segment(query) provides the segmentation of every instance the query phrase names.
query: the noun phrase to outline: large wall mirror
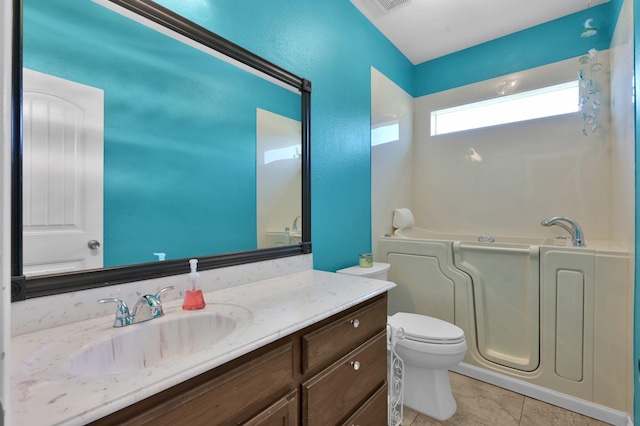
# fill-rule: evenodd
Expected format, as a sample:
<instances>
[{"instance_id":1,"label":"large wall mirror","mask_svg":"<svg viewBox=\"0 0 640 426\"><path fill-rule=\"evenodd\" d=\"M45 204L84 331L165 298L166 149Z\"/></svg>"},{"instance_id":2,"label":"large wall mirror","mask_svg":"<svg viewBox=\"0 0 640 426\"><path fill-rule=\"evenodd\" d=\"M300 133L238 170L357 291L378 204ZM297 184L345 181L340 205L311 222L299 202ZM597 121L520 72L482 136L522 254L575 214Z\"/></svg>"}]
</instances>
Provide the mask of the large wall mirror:
<instances>
[{"instance_id":1,"label":"large wall mirror","mask_svg":"<svg viewBox=\"0 0 640 426\"><path fill-rule=\"evenodd\" d=\"M310 83L195 24L165 7L149 0L14 0L17 11L14 39L13 233L12 298L16 300L188 272L188 258L198 257L200 270L310 253Z\"/></svg>"}]
</instances>

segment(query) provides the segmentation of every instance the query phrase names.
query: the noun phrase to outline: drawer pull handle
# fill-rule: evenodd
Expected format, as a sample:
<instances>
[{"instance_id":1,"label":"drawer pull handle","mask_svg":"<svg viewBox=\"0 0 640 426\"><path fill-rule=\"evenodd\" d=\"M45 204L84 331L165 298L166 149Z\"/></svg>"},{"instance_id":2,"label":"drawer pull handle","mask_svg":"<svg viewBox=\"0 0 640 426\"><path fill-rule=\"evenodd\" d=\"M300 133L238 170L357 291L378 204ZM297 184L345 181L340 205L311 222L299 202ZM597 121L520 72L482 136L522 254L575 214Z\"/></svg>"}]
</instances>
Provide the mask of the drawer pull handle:
<instances>
[{"instance_id":1,"label":"drawer pull handle","mask_svg":"<svg viewBox=\"0 0 640 426\"><path fill-rule=\"evenodd\" d=\"M353 369L356 371L360 369L360 363L357 361L351 361L351 363L350 363Z\"/></svg>"},{"instance_id":2,"label":"drawer pull handle","mask_svg":"<svg viewBox=\"0 0 640 426\"><path fill-rule=\"evenodd\" d=\"M352 324L353 328L358 328L360 324L358 319L354 319L349 322Z\"/></svg>"}]
</instances>

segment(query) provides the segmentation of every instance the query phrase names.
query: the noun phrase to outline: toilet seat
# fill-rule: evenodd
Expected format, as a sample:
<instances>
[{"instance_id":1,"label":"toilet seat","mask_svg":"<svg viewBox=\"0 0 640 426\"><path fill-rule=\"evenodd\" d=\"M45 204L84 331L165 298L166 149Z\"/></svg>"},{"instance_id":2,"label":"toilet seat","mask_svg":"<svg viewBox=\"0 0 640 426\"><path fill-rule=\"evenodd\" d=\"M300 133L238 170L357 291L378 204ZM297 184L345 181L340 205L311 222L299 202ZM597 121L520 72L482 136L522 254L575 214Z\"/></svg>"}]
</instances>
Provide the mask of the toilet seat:
<instances>
[{"instance_id":1,"label":"toilet seat","mask_svg":"<svg viewBox=\"0 0 640 426\"><path fill-rule=\"evenodd\" d=\"M404 339L422 343L437 344L457 344L465 341L464 332L461 328L440 319L418 314L399 312L388 318L389 324L394 328L402 328L404 331Z\"/></svg>"}]
</instances>

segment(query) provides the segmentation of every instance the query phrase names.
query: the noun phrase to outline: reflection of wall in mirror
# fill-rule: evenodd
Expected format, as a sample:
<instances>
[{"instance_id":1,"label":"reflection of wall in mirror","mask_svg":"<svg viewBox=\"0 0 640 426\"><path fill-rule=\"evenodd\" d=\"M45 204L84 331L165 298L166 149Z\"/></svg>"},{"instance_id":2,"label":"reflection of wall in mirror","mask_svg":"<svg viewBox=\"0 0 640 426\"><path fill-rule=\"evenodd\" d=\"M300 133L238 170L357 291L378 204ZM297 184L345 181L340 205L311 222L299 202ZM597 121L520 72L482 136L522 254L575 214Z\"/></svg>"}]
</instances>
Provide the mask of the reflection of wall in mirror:
<instances>
[{"instance_id":1,"label":"reflection of wall in mirror","mask_svg":"<svg viewBox=\"0 0 640 426\"><path fill-rule=\"evenodd\" d=\"M257 231L259 248L295 244L295 238L291 238L286 229L293 231L293 222L301 213L301 158L301 122L258 108L257 113L257 156L256 160L257 190ZM302 229L300 219L297 220L298 232Z\"/></svg>"},{"instance_id":2,"label":"reflection of wall in mirror","mask_svg":"<svg viewBox=\"0 0 640 426\"><path fill-rule=\"evenodd\" d=\"M104 89L104 267L156 261L155 252L166 252L169 259L251 250L257 248L256 177L256 107L264 108L293 119L300 120L300 95L284 89L122 16L93 2L24 0L24 65L35 70L84 84Z\"/></svg>"}]
</instances>

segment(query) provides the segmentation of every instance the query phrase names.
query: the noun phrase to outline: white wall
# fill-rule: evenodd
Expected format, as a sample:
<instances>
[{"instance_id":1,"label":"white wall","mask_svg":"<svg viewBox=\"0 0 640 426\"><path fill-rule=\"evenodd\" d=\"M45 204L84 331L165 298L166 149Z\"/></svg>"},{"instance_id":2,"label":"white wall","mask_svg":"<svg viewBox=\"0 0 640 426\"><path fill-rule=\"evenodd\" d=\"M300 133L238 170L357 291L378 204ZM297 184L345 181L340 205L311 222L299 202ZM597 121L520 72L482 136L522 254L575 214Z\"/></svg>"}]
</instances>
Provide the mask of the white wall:
<instances>
[{"instance_id":1,"label":"white wall","mask_svg":"<svg viewBox=\"0 0 640 426\"><path fill-rule=\"evenodd\" d=\"M634 250L634 219L635 215L634 200L634 173L635 169L634 158L634 120L633 87L634 58L633 43L633 5L631 0L626 0L623 5L610 47L611 89L611 216L611 233L612 239L622 242L630 252Z\"/></svg>"},{"instance_id":2,"label":"white wall","mask_svg":"<svg viewBox=\"0 0 640 426\"><path fill-rule=\"evenodd\" d=\"M635 141L633 91L634 61L633 26L633 0L625 0L615 29L610 49L611 81L611 194L610 226L612 239L618 241L630 254L631 259L635 259L635 180L634 145ZM633 285L629 284L626 299L628 303L627 309L631 314L628 319L626 334L629 344L627 367L630 374L627 375L627 412L633 413L633 390L634 386L633 371L635 367L633 359ZM634 262L629 262L628 283L634 283Z\"/></svg>"},{"instance_id":3,"label":"white wall","mask_svg":"<svg viewBox=\"0 0 640 426\"><path fill-rule=\"evenodd\" d=\"M0 401L2 412L0 412L0 424L10 424L9 387L10 375L9 371L10 359L10 294L11 289L10 280L10 238L6 237L10 235L10 175L11 165L10 158L11 118L11 32L12 28L11 21L12 14L11 1L0 1L0 56L2 60L2 65L0 69L0 91L1 95L0 113L0 235L4 236L0 240L0 278L2 285L0 315Z\"/></svg>"},{"instance_id":4,"label":"white wall","mask_svg":"<svg viewBox=\"0 0 640 426\"><path fill-rule=\"evenodd\" d=\"M589 239L609 239L609 141L608 110L603 108L599 115L600 128L595 134L582 135L582 121L580 113L431 137L429 123L430 111L496 97L496 88L503 80L520 80L519 92L577 79L579 65L576 58L506 76L417 98L415 104L415 163L421 166L414 168L414 210L416 225L440 232L501 235L554 236L567 233L559 228L554 229L542 227L540 221L553 216L570 216L582 226L588 245ZM600 72L601 100L605 106L608 102L608 71ZM607 52L600 52L597 59L605 65L608 61Z\"/></svg>"},{"instance_id":5,"label":"white wall","mask_svg":"<svg viewBox=\"0 0 640 426\"><path fill-rule=\"evenodd\" d=\"M399 140L375 146L371 148L372 238L372 250L376 259L378 238L386 233L392 233L392 221L394 209L406 207L413 208L413 98L394 83L378 71L372 67L371 71L372 127L395 120L399 122Z\"/></svg>"},{"instance_id":6,"label":"white wall","mask_svg":"<svg viewBox=\"0 0 640 426\"><path fill-rule=\"evenodd\" d=\"M267 231L284 231L286 227L292 228L296 217L301 215L302 201L300 189L302 182L301 172L302 167L301 158L301 122L261 109L257 109L256 186L257 201L256 199L258 248L274 246L267 239ZM283 148L287 154L297 149L298 155L273 161L267 163L264 155ZM298 231L302 230L303 223L298 219Z\"/></svg>"}]
</instances>

